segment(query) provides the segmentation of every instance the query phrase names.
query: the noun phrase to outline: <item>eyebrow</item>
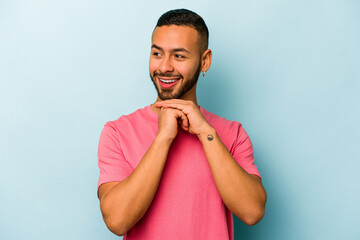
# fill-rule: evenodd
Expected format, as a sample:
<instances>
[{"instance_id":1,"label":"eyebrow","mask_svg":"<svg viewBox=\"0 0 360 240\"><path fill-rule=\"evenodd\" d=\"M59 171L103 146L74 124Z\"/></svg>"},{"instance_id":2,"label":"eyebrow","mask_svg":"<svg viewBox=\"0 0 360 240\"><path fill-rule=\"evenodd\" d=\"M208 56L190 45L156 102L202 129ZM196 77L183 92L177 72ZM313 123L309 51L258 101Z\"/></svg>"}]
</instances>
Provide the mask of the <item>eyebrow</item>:
<instances>
[{"instance_id":1,"label":"eyebrow","mask_svg":"<svg viewBox=\"0 0 360 240\"><path fill-rule=\"evenodd\" d=\"M185 52L190 54L190 52L184 48L176 48L171 50L172 54L174 52ZM155 48L159 50L164 52L164 49L154 44L153 43L152 48Z\"/></svg>"}]
</instances>

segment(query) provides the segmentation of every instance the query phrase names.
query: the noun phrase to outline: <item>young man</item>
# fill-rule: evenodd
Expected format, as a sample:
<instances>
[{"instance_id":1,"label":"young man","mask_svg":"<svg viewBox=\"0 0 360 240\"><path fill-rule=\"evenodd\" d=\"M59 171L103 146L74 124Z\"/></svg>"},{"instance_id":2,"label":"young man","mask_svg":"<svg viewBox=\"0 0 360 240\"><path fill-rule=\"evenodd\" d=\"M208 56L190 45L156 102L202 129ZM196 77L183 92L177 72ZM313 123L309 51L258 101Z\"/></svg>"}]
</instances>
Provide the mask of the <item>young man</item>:
<instances>
[{"instance_id":1,"label":"young man","mask_svg":"<svg viewBox=\"0 0 360 240\"><path fill-rule=\"evenodd\" d=\"M264 214L266 199L266 194L254 161L251 142L240 123L222 118L205 110L198 105L196 95L196 86L200 71L204 74L210 67L212 54L208 46L208 30L202 18L192 11L181 9L167 12L161 16L153 32L149 67L150 75L158 94L156 102L144 108L106 124L101 135L98 152L100 173L98 192L102 214L107 227L116 235L124 235L126 240L141 239L233 239L233 213L247 224L253 225L260 221Z\"/></svg>"}]
</instances>

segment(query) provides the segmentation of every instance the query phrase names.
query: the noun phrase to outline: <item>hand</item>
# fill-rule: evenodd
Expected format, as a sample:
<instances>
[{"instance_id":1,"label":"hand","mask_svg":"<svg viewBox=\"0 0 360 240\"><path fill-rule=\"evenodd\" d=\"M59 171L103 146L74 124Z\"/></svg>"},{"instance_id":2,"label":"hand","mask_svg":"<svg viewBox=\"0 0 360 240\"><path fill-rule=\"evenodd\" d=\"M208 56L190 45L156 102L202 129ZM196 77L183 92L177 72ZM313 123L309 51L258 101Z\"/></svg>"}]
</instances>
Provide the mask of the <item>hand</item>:
<instances>
[{"instance_id":1,"label":"hand","mask_svg":"<svg viewBox=\"0 0 360 240\"><path fill-rule=\"evenodd\" d=\"M185 121L188 125L184 126L182 125L182 128L192 134L194 134L198 136L212 128L208 122L206 120L200 111L199 107L194 104L194 102L190 101L183 100L177 99L173 99L169 100L161 101L155 103L154 106L163 109L170 109L179 110L185 115L188 120L189 121ZM182 123L183 124L184 120Z\"/></svg>"},{"instance_id":2,"label":"hand","mask_svg":"<svg viewBox=\"0 0 360 240\"><path fill-rule=\"evenodd\" d=\"M189 123L188 119L185 114L181 111L176 109L169 108L165 108L161 107L159 110L158 121L158 136L162 136L169 139L169 140L173 140L176 136L178 132L178 125L180 124L182 128L186 131L188 131Z\"/></svg>"}]
</instances>

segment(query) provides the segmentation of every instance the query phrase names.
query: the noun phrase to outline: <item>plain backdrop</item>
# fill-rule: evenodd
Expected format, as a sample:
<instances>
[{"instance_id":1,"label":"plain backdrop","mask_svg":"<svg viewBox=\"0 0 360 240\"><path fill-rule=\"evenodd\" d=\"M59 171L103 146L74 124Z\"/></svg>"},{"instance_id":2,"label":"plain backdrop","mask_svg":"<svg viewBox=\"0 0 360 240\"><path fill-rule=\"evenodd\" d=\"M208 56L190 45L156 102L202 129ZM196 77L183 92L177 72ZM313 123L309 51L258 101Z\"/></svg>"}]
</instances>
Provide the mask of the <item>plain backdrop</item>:
<instances>
[{"instance_id":1,"label":"plain backdrop","mask_svg":"<svg viewBox=\"0 0 360 240\"><path fill-rule=\"evenodd\" d=\"M250 136L254 146L256 163L262 175L268 198L265 218L258 224L250 228L235 217L235 239L255 240L359 239L360 157L359 98L360 78L360 1L305 1L266 0L244 1L165 1L35 0L0 0L0 240L121 239L107 230L100 213L96 190L99 173L97 165L97 147L101 130L106 122L155 102L156 92L149 78L148 65L152 31L159 16L167 10L184 7L195 11L204 18L210 31L210 47L214 53L212 65L205 78L200 77L198 88L199 105L218 115L241 122Z\"/></svg>"}]
</instances>

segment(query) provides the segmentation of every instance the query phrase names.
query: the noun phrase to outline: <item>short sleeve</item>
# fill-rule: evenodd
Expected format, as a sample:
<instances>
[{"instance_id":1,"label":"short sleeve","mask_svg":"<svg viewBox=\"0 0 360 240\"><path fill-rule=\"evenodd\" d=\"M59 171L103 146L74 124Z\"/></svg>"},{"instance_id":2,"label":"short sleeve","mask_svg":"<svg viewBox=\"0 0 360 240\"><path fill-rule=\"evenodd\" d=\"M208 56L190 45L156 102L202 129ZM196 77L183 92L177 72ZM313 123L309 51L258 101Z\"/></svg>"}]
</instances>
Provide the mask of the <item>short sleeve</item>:
<instances>
[{"instance_id":1,"label":"short sleeve","mask_svg":"<svg viewBox=\"0 0 360 240\"><path fill-rule=\"evenodd\" d=\"M253 149L253 147L250 139L248 135L240 123L237 130L236 140L231 151L234 158L237 162L244 170L250 174L253 174L258 176L261 177L259 172L254 162Z\"/></svg>"},{"instance_id":2,"label":"short sleeve","mask_svg":"<svg viewBox=\"0 0 360 240\"><path fill-rule=\"evenodd\" d=\"M100 170L100 174L98 183L98 187L104 183L117 181L121 181L131 174L131 166L126 160L122 151L119 139L119 136L114 125L109 121L104 127L101 134L99 142L98 151L98 165Z\"/></svg>"}]
</instances>

